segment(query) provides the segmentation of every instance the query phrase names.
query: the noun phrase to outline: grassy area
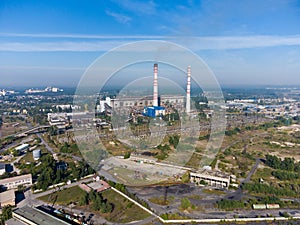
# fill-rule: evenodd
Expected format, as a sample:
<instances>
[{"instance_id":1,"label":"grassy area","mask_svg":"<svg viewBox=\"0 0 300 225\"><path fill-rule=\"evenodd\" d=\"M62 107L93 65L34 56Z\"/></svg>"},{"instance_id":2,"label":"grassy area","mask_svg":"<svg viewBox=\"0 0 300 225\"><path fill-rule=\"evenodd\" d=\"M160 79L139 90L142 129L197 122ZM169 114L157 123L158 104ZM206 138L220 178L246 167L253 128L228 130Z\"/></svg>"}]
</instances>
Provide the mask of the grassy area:
<instances>
[{"instance_id":1,"label":"grassy area","mask_svg":"<svg viewBox=\"0 0 300 225\"><path fill-rule=\"evenodd\" d=\"M45 196L40 197L39 200L52 203L56 197L54 196L58 195L57 196L56 204L67 205L71 203L72 202L77 202L81 199L80 198L85 192L77 186L73 187L59 191L54 194L50 194Z\"/></svg>"},{"instance_id":2,"label":"grassy area","mask_svg":"<svg viewBox=\"0 0 300 225\"><path fill-rule=\"evenodd\" d=\"M222 195L227 194L225 192L221 190L209 189L204 189L202 192L206 194L218 195Z\"/></svg>"},{"instance_id":3,"label":"grassy area","mask_svg":"<svg viewBox=\"0 0 300 225\"><path fill-rule=\"evenodd\" d=\"M33 163L31 162L35 162L35 160L33 158L33 151L37 149L40 149L42 154L42 155L49 154L48 150L42 145L35 148L35 149L31 151L27 151L27 153L22 158L20 161L20 163L24 164L28 162Z\"/></svg>"},{"instance_id":4,"label":"grassy area","mask_svg":"<svg viewBox=\"0 0 300 225\"><path fill-rule=\"evenodd\" d=\"M108 190L102 193L104 199L107 199L107 201L113 203L114 207L113 212L106 215L104 215L105 219L112 222L117 223L123 223L140 220L144 219L150 216L150 214L149 214L122 196L112 190Z\"/></svg>"},{"instance_id":5,"label":"grassy area","mask_svg":"<svg viewBox=\"0 0 300 225\"><path fill-rule=\"evenodd\" d=\"M165 196L157 196L159 197L154 197L149 199L149 201L155 204L160 205L168 205L173 203L174 201L174 197L172 196L168 196L165 202L164 197Z\"/></svg>"},{"instance_id":6,"label":"grassy area","mask_svg":"<svg viewBox=\"0 0 300 225\"><path fill-rule=\"evenodd\" d=\"M271 174L273 170L273 169L266 167L264 168L258 168L254 175L251 178L252 181L258 181L261 177L264 181L268 182L270 181L272 176Z\"/></svg>"},{"instance_id":7,"label":"grassy area","mask_svg":"<svg viewBox=\"0 0 300 225\"><path fill-rule=\"evenodd\" d=\"M192 157L190 159L186 164L187 167L191 167L197 169L199 168L200 162L202 158L202 155L198 153L193 153Z\"/></svg>"}]
</instances>

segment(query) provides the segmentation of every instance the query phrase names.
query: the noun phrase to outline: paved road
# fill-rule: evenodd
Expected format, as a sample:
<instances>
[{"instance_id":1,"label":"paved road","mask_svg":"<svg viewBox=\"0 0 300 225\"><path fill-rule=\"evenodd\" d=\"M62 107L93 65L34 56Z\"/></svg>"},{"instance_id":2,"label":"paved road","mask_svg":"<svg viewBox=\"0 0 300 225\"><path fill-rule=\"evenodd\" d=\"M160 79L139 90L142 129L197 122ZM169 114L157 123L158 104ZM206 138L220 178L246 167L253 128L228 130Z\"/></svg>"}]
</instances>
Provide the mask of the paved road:
<instances>
[{"instance_id":1,"label":"paved road","mask_svg":"<svg viewBox=\"0 0 300 225\"><path fill-rule=\"evenodd\" d=\"M262 161L262 159L258 158L257 158L255 163L245 179L242 181L238 189L233 193L231 193L224 197L227 199L237 200L241 200L245 195L243 192L242 187L244 184L250 182L252 176L255 172L257 169L259 165Z\"/></svg>"},{"instance_id":2,"label":"paved road","mask_svg":"<svg viewBox=\"0 0 300 225\"><path fill-rule=\"evenodd\" d=\"M262 159L258 158L257 158L255 163L251 170L250 171L247 176L241 183L241 185L242 185L249 182L252 176L256 171L259 165L262 161Z\"/></svg>"},{"instance_id":3,"label":"paved road","mask_svg":"<svg viewBox=\"0 0 300 225\"><path fill-rule=\"evenodd\" d=\"M45 145L46 148L52 155L55 154L57 153L55 152L54 151L43 138L41 135L42 134L36 134L38 138L42 139L41 140L41 143Z\"/></svg>"},{"instance_id":4,"label":"paved road","mask_svg":"<svg viewBox=\"0 0 300 225\"><path fill-rule=\"evenodd\" d=\"M46 149L53 155L53 154L57 154L56 153L48 144L44 139L41 134L35 134L41 139L41 143L45 145ZM64 155L72 157L74 161L81 161L82 159L81 157L72 155L72 154L65 153L61 153L61 155Z\"/></svg>"}]
</instances>

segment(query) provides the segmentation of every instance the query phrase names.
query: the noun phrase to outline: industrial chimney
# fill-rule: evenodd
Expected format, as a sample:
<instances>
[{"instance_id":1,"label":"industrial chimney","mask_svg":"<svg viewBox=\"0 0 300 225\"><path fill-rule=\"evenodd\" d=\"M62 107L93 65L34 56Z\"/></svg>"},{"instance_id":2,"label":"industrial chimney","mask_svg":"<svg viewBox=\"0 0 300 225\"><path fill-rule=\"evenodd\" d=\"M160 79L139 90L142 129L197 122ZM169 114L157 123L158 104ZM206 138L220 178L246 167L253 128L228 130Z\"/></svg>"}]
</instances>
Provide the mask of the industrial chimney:
<instances>
[{"instance_id":1,"label":"industrial chimney","mask_svg":"<svg viewBox=\"0 0 300 225\"><path fill-rule=\"evenodd\" d=\"M190 98L191 82L191 70L190 66L188 66L187 71L187 87L186 102L186 113L189 114L190 112Z\"/></svg>"},{"instance_id":2,"label":"industrial chimney","mask_svg":"<svg viewBox=\"0 0 300 225\"><path fill-rule=\"evenodd\" d=\"M154 75L153 90L153 106L158 106L158 64L155 63L154 66Z\"/></svg>"}]
</instances>

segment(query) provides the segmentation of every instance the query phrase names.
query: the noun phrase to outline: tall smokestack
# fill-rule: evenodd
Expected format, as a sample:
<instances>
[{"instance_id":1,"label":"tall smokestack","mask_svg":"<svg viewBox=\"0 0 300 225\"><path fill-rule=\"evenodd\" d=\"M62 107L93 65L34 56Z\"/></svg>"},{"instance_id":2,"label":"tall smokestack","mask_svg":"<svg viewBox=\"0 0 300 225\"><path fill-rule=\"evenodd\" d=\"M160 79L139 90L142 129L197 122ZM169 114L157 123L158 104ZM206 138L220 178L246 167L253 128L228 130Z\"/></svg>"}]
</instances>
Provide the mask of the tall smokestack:
<instances>
[{"instance_id":1,"label":"tall smokestack","mask_svg":"<svg viewBox=\"0 0 300 225\"><path fill-rule=\"evenodd\" d=\"M153 90L153 106L158 106L158 64L154 64L154 75Z\"/></svg>"},{"instance_id":2,"label":"tall smokestack","mask_svg":"<svg viewBox=\"0 0 300 225\"><path fill-rule=\"evenodd\" d=\"M191 82L191 70L190 66L188 66L187 71L187 88L186 103L186 113L189 114L190 112L190 98Z\"/></svg>"}]
</instances>

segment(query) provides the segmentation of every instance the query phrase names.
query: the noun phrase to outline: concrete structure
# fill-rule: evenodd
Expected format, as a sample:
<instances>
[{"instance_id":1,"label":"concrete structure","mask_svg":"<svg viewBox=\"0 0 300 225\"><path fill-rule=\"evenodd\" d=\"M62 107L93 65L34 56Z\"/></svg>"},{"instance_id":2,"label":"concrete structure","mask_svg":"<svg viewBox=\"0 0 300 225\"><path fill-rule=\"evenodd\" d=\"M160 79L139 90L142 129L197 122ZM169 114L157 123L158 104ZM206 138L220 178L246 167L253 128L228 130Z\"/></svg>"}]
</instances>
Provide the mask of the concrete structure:
<instances>
[{"instance_id":1,"label":"concrete structure","mask_svg":"<svg viewBox=\"0 0 300 225\"><path fill-rule=\"evenodd\" d=\"M35 160L39 160L41 156L41 150L39 149L37 149L33 151L33 159Z\"/></svg>"},{"instance_id":2,"label":"concrete structure","mask_svg":"<svg viewBox=\"0 0 300 225\"><path fill-rule=\"evenodd\" d=\"M23 144L15 148L15 150L20 151L24 151L28 149L29 148L29 144Z\"/></svg>"},{"instance_id":3,"label":"concrete structure","mask_svg":"<svg viewBox=\"0 0 300 225\"><path fill-rule=\"evenodd\" d=\"M22 223L20 224L31 225L70 225L71 223L66 222L58 218L44 212L36 208L28 207L30 206L25 206L25 207L17 209L13 212L13 219L17 220L18 221Z\"/></svg>"},{"instance_id":4,"label":"concrete structure","mask_svg":"<svg viewBox=\"0 0 300 225\"><path fill-rule=\"evenodd\" d=\"M6 165L2 163L0 163L0 175L3 175L6 171Z\"/></svg>"},{"instance_id":5,"label":"concrete structure","mask_svg":"<svg viewBox=\"0 0 300 225\"><path fill-rule=\"evenodd\" d=\"M14 218L12 218L8 220L5 222L5 225L26 225L26 224Z\"/></svg>"},{"instance_id":6,"label":"concrete structure","mask_svg":"<svg viewBox=\"0 0 300 225\"><path fill-rule=\"evenodd\" d=\"M189 114L190 112L190 99L191 83L191 70L190 66L188 66L187 73L187 87L186 102L186 113Z\"/></svg>"},{"instance_id":7,"label":"concrete structure","mask_svg":"<svg viewBox=\"0 0 300 225\"><path fill-rule=\"evenodd\" d=\"M104 181L103 180L99 180L99 181L92 182L87 184L87 186L91 188L92 189L97 192L101 192L106 190L110 188L110 185Z\"/></svg>"},{"instance_id":8,"label":"concrete structure","mask_svg":"<svg viewBox=\"0 0 300 225\"><path fill-rule=\"evenodd\" d=\"M199 183L202 180L206 182L210 186L221 188L228 188L230 184L230 176L226 174L220 172L205 170L201 170L203 171L195 172L191 172L190 175L190 181L195 183Z\"/></svg>"},{"instance_id":9,"label":"concrete structure","mask_svg":"<svg viewBox=\"0 0 300 225\"><path fill-rule=\"evenodd\" d=\"M153 104L154 108L156 106L158 106L158 64L154 64L154 74L153 89Z\"/></svg>"},{"instance_id":10,"label":"concrete structure","mask_svg":"<svg viewBox=\"0 0 300 225\"><path fill-rule=\"evenodd\" d=\"M69 125L70 118L69 118L67 113L48 113L48 121L50 126L65 127L68 125Z\"/></svg>"},{"instance_id":11,"label":"concrete structure","mask_svg":"<svg viewBox=\"0 0 300 225\"><path fill-rule=\"evenodd\" d=\"M169 104L173 106L177 109L179 108L183 108L184 107L185 97L186 96L180 95L162 95L161 97L160 95L160 100L161 106L167 106Z\"/></svg>"},{"instance_id":12,"label":"concrete structure","mask_svg":"<svg viewBox=\"0 0 300 225\"><path fill-rule=\"evenodd\" d=\"M133 154L132 153L129 159L129 160L134 161L140 163L146 163L155 164L157 161L157 159L153 157L142 156L142 157L138 155Z\"/></svg>"},{"instance_id":13,"label":"concrete structure","mask_svg":"<svg viewBox=\"0 0 300 225\"><path fill-rule=\"evenodd\" d=\"M99 105L97 105L97 112L100 112L101 113L105 111L107 107L111 107L111 99L110 97L106 97L105 100L101 100L99 101Z\"/></svg>"},{"instance_id":14,"label":"concrete structure","mask_svg":"<svg viewBox=\"0 0 300 225\"><path fill-rule=\"evenodd\" d=\"M13 189L17 189L19 185L30 186L32 185L32 176L31 174L28 174L24 175L8 178L0 180L0 186L3 187L8 190Z\"/></svg>"},{"instance_id":15,"label":"concrete structure","mask_svg":"<svg viewBox=\"0 0 300 225\"><path fill-rule=\"evenodd\" d=\"M79 120L84 120L87 116L87 112L74 112L70 113L48 113L47 115L47 119L49 123L50 126L56 126L59 128L64 128L70 125L70 123L74 122L73 119L74 116L76 116L76 119Z\"/></svg>"},{"instance_id":16,"label":"concrete structure","mask_svg":"<svg viewBox=\"0 0 300 225\"><path fill-rule=\"evenodd\" d=\"M1 208L8 205L15 206L15 191L13 190L10 190L0 193L0 206Z\"/></svg>"}]
</instances>

